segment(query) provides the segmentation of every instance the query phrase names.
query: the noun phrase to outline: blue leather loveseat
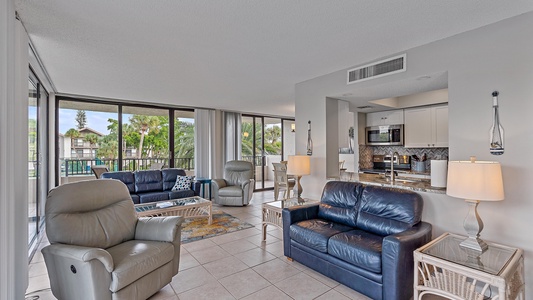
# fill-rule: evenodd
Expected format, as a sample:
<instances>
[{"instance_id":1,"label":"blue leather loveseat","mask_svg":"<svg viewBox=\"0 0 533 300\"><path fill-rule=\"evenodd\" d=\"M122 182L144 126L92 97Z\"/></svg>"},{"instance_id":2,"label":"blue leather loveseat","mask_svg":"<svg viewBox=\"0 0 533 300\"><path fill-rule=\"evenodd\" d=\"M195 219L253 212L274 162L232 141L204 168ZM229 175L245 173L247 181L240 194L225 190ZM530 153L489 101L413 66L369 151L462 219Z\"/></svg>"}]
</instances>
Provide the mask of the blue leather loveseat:
<instances>
[{"instance_id":1,"label":"blue leather loveseat","mask_svg":"<svg viewBox=\"0 0 533 300\"><path fill-rule=\"evenodd\" d=\"M152 202L198 196L200 191L200 185L195 182L191 182L191 189L185 190L171 191L176 182L177 176L186 176L184 169L170 168L171 169L137 171L133 172L129 171L107 172L101 175L100 179L116 179L122 181L128 188L132 199L135 204Z\"/></svg>"},{"instance_id":2,"label":"blue leather loveseat","mask_svg":"<svg viewBox=\"0 0 533 300\"><path fill-rule=\"evenodd\" d=\"M319 204L312 206L283 208L283 225L284 255L301 263L373 299L405 300L412 298L414 273L413 251L431 240L432 225L421 221L423 202L421 196L411 191L366 185L360 183L332 181L326 184Z\"/></svg>"}]
</instances>

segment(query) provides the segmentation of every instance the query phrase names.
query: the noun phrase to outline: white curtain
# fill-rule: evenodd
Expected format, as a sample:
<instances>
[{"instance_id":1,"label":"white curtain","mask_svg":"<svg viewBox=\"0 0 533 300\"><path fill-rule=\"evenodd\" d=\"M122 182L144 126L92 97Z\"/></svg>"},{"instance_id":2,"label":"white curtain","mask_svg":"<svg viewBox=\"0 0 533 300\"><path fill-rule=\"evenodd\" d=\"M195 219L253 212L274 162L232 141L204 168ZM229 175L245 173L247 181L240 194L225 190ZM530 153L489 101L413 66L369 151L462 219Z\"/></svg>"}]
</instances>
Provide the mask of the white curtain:
<instances>
[{"instance_id":1,"label":"white curtain","mask_svg":"<svg viewBox=\"0 0 533 300\"><path fill-rule=\"evenodd\" d=\"M219 111L203 109L195 109L195 175L199 178L222 178L223 172L223 159L222 118L221 112Z\"/></svg>"},{"instance_id":2,"label":"white curtain","mask_svg":"<svg viewBox=\"0 0 533 300\"><path fill-rule=\"evenodd\" d=\"M223 112L224 132L224 157L226 162L232 160L240 160L242 156L241 155L241 125L242 119L240 113L230 112Z\"/></svg>"}]
</instances>

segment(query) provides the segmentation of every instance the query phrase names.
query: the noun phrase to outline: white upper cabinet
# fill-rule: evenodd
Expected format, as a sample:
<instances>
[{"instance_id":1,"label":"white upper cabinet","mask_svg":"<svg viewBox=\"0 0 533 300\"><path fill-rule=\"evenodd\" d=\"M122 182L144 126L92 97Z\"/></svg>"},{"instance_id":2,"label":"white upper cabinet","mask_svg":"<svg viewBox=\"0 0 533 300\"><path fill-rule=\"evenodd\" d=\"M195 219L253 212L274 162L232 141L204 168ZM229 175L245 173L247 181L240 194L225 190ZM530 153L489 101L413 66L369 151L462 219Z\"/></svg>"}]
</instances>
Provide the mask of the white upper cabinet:
<instances>
[{"instance_id":1,"label":"white upper cabinet","mask_svg":"<svg viewBox=\"0 0 533 300\"><path fill-rule=\"evenodd\" d=\"M391 111L377 112L371 113L367 113L366 118L366 126L372 126L393 125L404 124L404 110L393 110Z\"/></svg>"},{"instance_id":2,"label":"white upper cabinet","mask_svg":"<svg viewBox=\"0 0 533 300\"><path fill-rule=\"evenodd\" d=\"M423 107L404 110L405 123L404 127L405 133L405 147L417 148L438 147L448 147L448 105L438 105L440 106Z\"/></svg>"}]
</instances>

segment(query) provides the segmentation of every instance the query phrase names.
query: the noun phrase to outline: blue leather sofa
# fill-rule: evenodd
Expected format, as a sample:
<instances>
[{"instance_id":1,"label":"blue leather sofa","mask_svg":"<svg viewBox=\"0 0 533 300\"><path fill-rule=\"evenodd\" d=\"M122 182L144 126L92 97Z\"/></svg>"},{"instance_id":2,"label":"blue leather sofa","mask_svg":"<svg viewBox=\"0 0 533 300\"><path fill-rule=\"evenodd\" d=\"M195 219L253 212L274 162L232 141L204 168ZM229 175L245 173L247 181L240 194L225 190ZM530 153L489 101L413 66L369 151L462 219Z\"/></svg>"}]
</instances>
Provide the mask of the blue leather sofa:
<instances>
[{"instance_id":1,"label":"blue leather sofa","mask_svg":"<svg viewBox=\"0 0 533 300\"><path fill-rule=\"evenodd\" d=\"M186 190L172 191L178 175L185 176L186 174L183 169L172 168L170 169L137 171L133 172L129 171L107 172L101 175L100 179L116 179L121 181L127 186L133 201L135 204L152 202L198 196L200 191L200 184L192 181L191 190Z\"/></svg>"},{"instance_id":2,"label":"blue leather sofa","mask_svg":"<svg viewBox=\"0 0 533 300\"><path fill-rule=\"evenodd\" d=\"M284 255L293 259L373 299L400 300L410 299L413 293L414 267L413 251L431 240L431 224L421 221L423 202L421 196L411 191L366 185L360 183L332 181L325 185L320 203L313 206L284 208L282 213L283 223Z\"/></svg>"}]
</instances>

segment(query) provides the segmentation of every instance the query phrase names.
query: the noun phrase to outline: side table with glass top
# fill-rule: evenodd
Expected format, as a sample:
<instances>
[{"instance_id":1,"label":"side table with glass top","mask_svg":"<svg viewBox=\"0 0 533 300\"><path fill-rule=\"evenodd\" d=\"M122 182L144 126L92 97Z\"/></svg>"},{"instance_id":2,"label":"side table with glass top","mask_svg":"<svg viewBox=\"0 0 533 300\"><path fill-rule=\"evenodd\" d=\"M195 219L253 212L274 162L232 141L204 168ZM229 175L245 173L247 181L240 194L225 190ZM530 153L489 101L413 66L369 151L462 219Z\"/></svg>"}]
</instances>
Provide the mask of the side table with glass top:
<instances>
[{"instance_id":1,"label":"side table with glass top","mask_svg":"<svg viewBox=\"0 0 533 300\"><path fill-rule=\"evenodd\" d=\"M264 203L262 205L262 237L264 242L266 239L266 233L267 225L273 225L281 229L283 228L282 213L283 208L287 207L300 206L304 207L305 206L315 205L319 203L319 201L306 199L305 202L301 203L298 202L297 198L292 198L288 199Z\"/></svg>"},{"instance_id":2,"label":"side table with glass top","mask_svg":"<svg viewBox=\"0 0 533 300\"><path fill-rule=\"evenodd\" d=\"M512 299L525 299L524 267L523 250L493 243L488 243L489 249L481 254L467 250L458 245L467 237L448 233L445 233L436 239L414 251L415 274L414 287L414 300L420 299L426 294L432 294L442 296L449 299L463 299L472 300L495 299L501 300Z\"/></svg>"}]
</instances>

